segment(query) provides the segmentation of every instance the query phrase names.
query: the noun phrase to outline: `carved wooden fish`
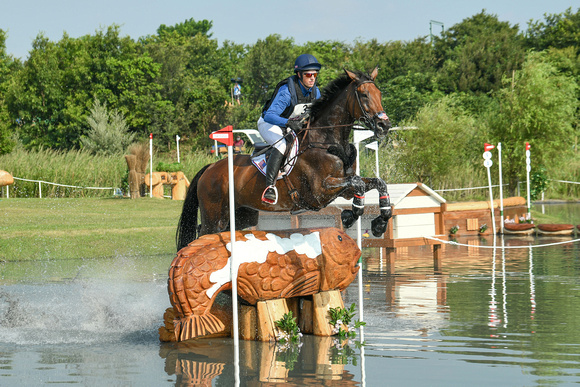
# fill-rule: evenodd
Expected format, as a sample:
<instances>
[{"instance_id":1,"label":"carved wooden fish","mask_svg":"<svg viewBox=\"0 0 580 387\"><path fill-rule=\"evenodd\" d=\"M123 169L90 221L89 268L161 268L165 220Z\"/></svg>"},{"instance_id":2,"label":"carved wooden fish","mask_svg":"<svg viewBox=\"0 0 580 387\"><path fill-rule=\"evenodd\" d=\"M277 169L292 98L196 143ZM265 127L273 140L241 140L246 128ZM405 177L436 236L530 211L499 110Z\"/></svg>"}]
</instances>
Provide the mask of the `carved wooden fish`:
<instances>
[{"instance_id":1,"label":"carved wooden fish","mask_svg":"<svg viewBox=\"0 0 580 387\"><path fill-rule=\"evenodd\" d=\"M238 295L246 301L253 304L260 300L305 296L328 290L344 290L354 279L358 270L356 264L361 252L355 241L344 232L335 228L318 228L287 231L236 231L235 251L237 271ZM230 272L230 232L202 236L178 252L169 269L168 292L175 312L174 331L178 341L221 332L224 328L223 322L209 312L220 291L231 289Z\"/></svg>"}]
</instances>

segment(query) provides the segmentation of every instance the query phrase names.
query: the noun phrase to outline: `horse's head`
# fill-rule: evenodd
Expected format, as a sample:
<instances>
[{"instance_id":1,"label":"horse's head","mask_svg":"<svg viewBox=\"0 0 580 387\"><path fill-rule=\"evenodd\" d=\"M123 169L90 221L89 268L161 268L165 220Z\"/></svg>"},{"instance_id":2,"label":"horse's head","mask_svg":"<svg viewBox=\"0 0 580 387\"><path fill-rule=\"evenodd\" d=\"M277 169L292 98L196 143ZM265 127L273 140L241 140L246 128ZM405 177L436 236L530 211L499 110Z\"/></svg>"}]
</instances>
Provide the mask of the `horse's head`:
<instances>
[{"instance_id":1,"label":"horse's head","mask_svg":"<svg viewBox=\"0 0 580 387\"><path fill-rule=\"evenodd\" d=\"M358 119L363 121L369 128L373 130L377 138L382 138L386 136L391 127L391 123L382 106L381 99L381 93L375 84L374 81L378 73L378 66L369 75L363 77L353 72L346 70L345 71L352 81L355 97L350 109L353 116Z\"/></svg>"}]
</instances>

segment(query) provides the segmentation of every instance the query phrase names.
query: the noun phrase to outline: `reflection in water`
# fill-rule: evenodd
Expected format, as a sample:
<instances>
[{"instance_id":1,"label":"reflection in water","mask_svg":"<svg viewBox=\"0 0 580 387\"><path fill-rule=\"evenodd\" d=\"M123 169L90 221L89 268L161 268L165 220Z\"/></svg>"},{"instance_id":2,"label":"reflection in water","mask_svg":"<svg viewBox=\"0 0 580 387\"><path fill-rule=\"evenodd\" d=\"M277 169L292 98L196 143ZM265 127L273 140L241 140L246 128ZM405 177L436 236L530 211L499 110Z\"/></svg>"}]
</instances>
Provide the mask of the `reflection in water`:
<instances>
[{"instance_id":1,"label":"reflection in water","mask_svg":"<svg viewBox=\"0 0 580 387\"><path fill-rule=\"evenodd\" d=\"M347 341L338 342L337 338L305 336L300 346L294 345L285 347L274 343L251 341L240 341L240 354L243 385L269 385L275 383L283 383L297 386L326 384L330 382L334 385L347 386L355 386L354 376L344 368L346 364L356 364L357 353ZM200 339L185 342L161 344L160 356L165 359L165 371L170 375L176 375L176 386L209 386L219 382L220 385L229 385L234 382L233 371L233 342L229 339Z\"/></svg>"}]
</instances>

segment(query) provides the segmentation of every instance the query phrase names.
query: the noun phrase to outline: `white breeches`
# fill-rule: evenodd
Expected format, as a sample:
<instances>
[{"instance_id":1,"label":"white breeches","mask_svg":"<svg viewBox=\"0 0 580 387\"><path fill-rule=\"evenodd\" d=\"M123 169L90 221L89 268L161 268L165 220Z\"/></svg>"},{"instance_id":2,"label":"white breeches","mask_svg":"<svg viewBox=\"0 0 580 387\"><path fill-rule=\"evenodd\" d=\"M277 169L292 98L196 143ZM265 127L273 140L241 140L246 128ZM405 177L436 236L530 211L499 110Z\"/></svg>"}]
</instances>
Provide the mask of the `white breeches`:
<instances>
[{"instance_id":1,"label":"white breeches","mask_svg":"<svg viewBox=\"0 0 580 387\"><path fill-rule=\"evenodd\" d=\"M286 150L286 142L283 138L283 129L276 125L271 124L266 122L261 116L258 121L258 130L263 138L269 145L273 145L280 153L284 154Z\"/></svg>"}]
</instances>

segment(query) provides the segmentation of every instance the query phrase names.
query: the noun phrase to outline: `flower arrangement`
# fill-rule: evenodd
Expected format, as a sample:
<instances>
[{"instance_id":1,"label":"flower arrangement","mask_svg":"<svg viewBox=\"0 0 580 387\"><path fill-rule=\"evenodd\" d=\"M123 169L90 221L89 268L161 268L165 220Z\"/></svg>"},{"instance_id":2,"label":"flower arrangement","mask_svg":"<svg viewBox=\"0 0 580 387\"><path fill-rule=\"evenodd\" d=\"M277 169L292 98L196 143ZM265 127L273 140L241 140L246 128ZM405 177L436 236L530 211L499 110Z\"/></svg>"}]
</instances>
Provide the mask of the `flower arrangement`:
<instances>
[{"instance_id":1,"label":"flower arrangement","mask_svg":"<svg viewBox=\"0 0 580 387\"><path fill-rule=\"evenodd\" d=\"M333 334L337 334L341 338L354 338L356 335L354 329L356 329L366 325L366 323L357 320L352 327L350 324L355 314L355 304L353 303L348 309L339 307L329 309L330 319L330 323L333 327ZM347 325L347 330L343 329L343 325Z\"/></svg>"},{"instance_id":2,"label":"flower arrangement","mask_svg":"<svg viewBox=\"0 0 580 387\"><path fill-rule=\"evenodd\" d=\"M451 226L450 233L452 234L456 234L458 232L459 228L459 227L460 226L456 225L452 227Z\"/></svg>"},{"instance_id":3,"label":"flower arrangement","mask_svg":"<svg viewBox=\"0 0 580 387\"><path fill-rule=\"evenodd\" d=\"M283 315L282 319L275 321L275 326L280 329L276 338L278 342L282 344L287 343L298 343L302 335L298 326L296 322L296 318L293 315L292 310Z\"/></svg>"}]
</instances>

